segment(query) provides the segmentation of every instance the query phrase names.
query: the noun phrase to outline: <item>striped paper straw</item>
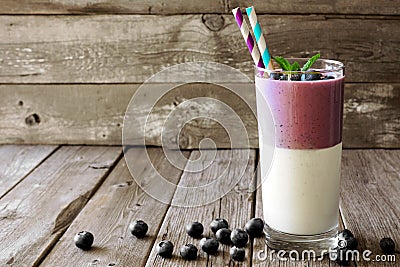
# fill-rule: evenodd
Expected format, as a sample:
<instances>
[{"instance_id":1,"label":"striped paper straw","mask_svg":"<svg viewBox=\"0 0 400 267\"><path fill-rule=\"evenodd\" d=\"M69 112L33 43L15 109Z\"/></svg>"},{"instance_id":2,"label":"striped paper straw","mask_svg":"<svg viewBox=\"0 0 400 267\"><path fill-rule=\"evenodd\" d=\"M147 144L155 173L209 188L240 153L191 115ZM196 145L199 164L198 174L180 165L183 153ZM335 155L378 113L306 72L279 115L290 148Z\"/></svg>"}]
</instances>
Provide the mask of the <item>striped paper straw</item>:
<instances>
[{"instance_id":1,"label":"striped paper straw","mask_svg":"<svg viewBox=\"0 0 400 267\"><path fill-rule=\"evenodd\" d=\"M249 52L250 52L254 62L256 66L263 68L265 68L265 66L260 55L260 53L257 47L254 43L254 40L251 34L248 26L246 22L243 18L241 11L239 7L233 9L232 12L236 20L238 26L247 45Z\"/></svg>"},{"instance_id":2,"label":"striped paper straw","mask_svg":"<svg viewBox=\"0 0 400 267\"><path fill-rule=\"evenodd\" d=\"M246 8L246 11L249 18L250 23L252 27L255 38L259 49L261 54L262 59L264 64L268 69L273 70L274 68L272 64L271 57L266 44L264 37L262 33L261 28L256 15L255 10L253 6Z\"/></svg>"}]
</instances>

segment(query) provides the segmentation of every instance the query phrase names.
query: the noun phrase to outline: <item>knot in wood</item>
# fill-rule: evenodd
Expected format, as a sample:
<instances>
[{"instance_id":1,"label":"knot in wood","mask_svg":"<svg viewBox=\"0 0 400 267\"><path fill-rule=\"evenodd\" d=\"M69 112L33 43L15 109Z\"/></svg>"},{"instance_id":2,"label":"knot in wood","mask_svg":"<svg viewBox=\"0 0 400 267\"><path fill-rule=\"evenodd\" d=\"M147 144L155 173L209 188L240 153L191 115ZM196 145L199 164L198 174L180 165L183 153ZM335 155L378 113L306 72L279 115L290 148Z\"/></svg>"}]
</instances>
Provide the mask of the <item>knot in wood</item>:
<instances>
[{"instance_id":1,"label":"knot in wood","mask_svg":"<svg viewBox=\"0 0 400 267\"><path fill-rule=\"evenodd\" d=\"M204 14L202 17L202 21L208 29L215 32L218 31L222 29L224 25L224 19L222 15L214 14Z\"/></svg>"},{"instance_id":2,"label":"knot in wood","mask_svg":"<svg viewBox=\"0 0 400 267\"><path fill-rule=\"evenodd\" d=\"M29 126L33 126L39 124L41 120L40 119L39 115L35 113L34 113L30 115L25 118L25 123Z\"/></svg>"}]
</instances>

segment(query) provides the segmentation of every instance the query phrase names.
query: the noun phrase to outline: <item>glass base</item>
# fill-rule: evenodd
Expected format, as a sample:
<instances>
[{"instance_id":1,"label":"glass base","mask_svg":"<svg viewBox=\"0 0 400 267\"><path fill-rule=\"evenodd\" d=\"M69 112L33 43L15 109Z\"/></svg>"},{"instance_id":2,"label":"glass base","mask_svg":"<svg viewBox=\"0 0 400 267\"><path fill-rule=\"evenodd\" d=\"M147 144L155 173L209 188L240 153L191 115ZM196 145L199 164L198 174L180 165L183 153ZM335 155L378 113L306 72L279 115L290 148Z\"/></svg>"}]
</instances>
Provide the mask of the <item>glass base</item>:
<instances>
[{"instance_id":1,"label":"glass base","mask_svg":"<svg viewBox=\"0 0 400 267\"><path fill-rule=\"evenodd\" d=\"M270 248L276 250L276 251L283 250L289 253L296 250L299 255L303 255L303 251L311 252L311 256L317 257L322 256L332 250L337 244L337 239L338 227L336 227L327 232L315 235L299 235L289 234L282 232L276 230L272 228L265 224L264 230L266 237L266 245Z\"/></svg>"}]
</instances>

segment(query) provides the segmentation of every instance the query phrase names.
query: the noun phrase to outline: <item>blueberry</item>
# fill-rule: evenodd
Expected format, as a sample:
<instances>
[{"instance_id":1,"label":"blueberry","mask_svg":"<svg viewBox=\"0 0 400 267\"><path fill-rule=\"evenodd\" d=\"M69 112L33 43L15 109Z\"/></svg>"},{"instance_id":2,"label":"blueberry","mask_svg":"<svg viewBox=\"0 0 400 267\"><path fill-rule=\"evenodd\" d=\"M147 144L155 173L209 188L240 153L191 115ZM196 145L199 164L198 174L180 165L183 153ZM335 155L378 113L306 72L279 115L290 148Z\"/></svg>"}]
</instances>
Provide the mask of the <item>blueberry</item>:
<instances>
[{"instance_id":1,"label":"blueberry","mask_svg":"<svg viewBox=\"0 0 400 267\"><path fill-rule=\"evenodd\" d=\"M293 81L300 81L301 79L301 74L295 74L291 75L291 76L290 80Z\"/></svg>"},{"instance_id":2,"label":"blueberry","mask_svg":"<svg viewBox=\"0 0 400 267\"><path fill-rule=\"evenodd\" d=\"M193 222L186 225L186 231L188 235L194 238L196 238L201 237L202 233L203 233L204 229L203 225L199 222Z\"/></svg>"},{"instance_id":3,"label":"blueberry","mask_svg":"<svg viewBox=\"0 0 400 267\"><path fill-rule=\"evenodd\" d=\"M306 81L321 80L322 75L314 70L311 70L307 71L307 73L302 74L301 77L301 81Z\"/></svg>"},{"instance_id":4,"label":"blueberry","mask_svg":"<svg viewBox=\"0 0 400 267\"><path fill-rule=\"evenodd\" d=\"M270 74L270 78L274 80L280 80L282 74L281 73L277 73L275 72Z\"/></svg>"},{"instance_id":5,"label":"blueberry","mask_svg":"<svg viewBox=\"0 0 400 267\"><path fill-rule=\"evenodd\" d=\"M236 229L231 232L231 240L236 247L243 247L247 244L248 240L248 235L245 230L240 229Z\"/></svg>"},{"instance_id":6,"label":"blueberry","mask_svg":"<svg viewBox=\"0 0 400 267\"><path fill-rule=\"evenodd\" d=\"M358 242L356 238L352 237L348 237L350 238L345 239L346 243L346 248L352 250L356 250L358 246Z\"/></svg>"},{"instance_id":7,"label":"blueberry","mask_svg":"<svg viewBox=\"0 0 400 267\"><path fill-rule=\"evenodd\" d=\"M217 240L222 244L227 244L227 245L231 244L231 238L230 240L231 231L229 229L225 228L222 228L218 230L215 235Z\"/></svg>"},{"instance_id":8,"label":"blueberry","mask_svg":"<svg viewBox=\"0 0 400 267\"><path fill-rule=\"evenodd\" d=\"M324 80L335 79L335 77L333 76L327 76L322 79Z\"/></svg>"},{"instance_id":9,"label":"blueberry","mask_svg":"<svg viewBox=\"0 0 400 267\"><path fill-rule=\"evenodd\" d=\"M195 260L197 257L198 249L192 244L186 244L180 248L180 255L186 260Z\"/></svg>"},{"instance_id":10,"label":"blueberry","mask_svg":"<svg viewBox=\"0 0 400 267\"><path fill-rule=\"evenodd\" d=\"M77 233L74 238L75 245L79 248L83 250L89 250L91 247L94 241L94 237L92 233L86 231L82 231L78 233Z\"/></svg>"},{"instance_id":11,"label":"blueberry","mask_svg":"<svg viewBox=\"0 0 400 267\"><path fill-rule=\"evenodd\" d=\"M258 218L253 218L247 222L245 226L245 229L248 235L253 238L254 237L259 237L263 235L264 223L262 219Z\"/></svg>"},{"instance_id":12,"label":"blueberry","mask_svg":"<svg viewBox=\"0 0 400 267\"><path fill-rule=\"evenodd\" d=\"M288 80L288 75L284 74L285 75L281 75L279 80Z\"/></svg>"},{"instance_id":13,"label":"blueberry","mask_svg":"<svg viewBox=\"0 0 400 267\"><path fill-rule=\"evenodd\" d=\"M132 234L138 238L143 238L146 234L148 230L148 226L144 221L140 220L135 220L129 225L129 229Z\"/></svg>"},{"instance_id":14,"label":"blueberry","mask_svg":"<svg viewBox=\"0 0 400 267\"><path fill-rule=\"evenodd\" d=\"M386 238L382 238L379 243L380 247L384 253L389 254L394 254L395 250L395 243L391 238L387 237Z\"/></svg>"},{"instance_id":15,"label":"blueberry","mask_svg":"<svg viewBox=\"0 0 400 267\"><path fill-rule=\"evenodd\" d=\"M202 250L208 254L210 254L212 255L217 253L219 245L219 243L216 239L207 237L200 239L200 246Z\"/></svg>"},{"instance_id":16,"label":"blueberry","mask_svg":"<svg viewBox=\"0 0 400 267\"><path fill-rule=\"evenodd\" d=\"M344 240L350 237L354 237L353 233L349 230L347 229L343 229L345 230L340 231L338 234L339 241L340 239Z\"/></svg>"},{"instance_id":17,"label":"blueberry","mask_svg":"<svg viewBox=\"0 0 400 267\"><path fill-rule=\"evenodd\" d=\"M166 240L159 242L156 248L156 250L157 254L164 258L171 258L172 256L174 246L172 242Z\"/></svg>"},{"instance_id":18,"label":"blueberry","mask_svg":"<svg viewBox=\"0 0 400 267\"><path fill-rule=\"evenodd\" d=\"M233 246L230 250L230 255L232 260L236 261L240 261L240 262L244 261L245 257L245 250L244 248L240 248Z\"/></svg>"},{"instance_id":19,"label":"blueberry","mask_svg":"<svg viewBox=\"0 0 400 267\"><path fill-rule=\"evenodd\" d=\"M217 218L211 222L210 227L213 233L215 234L219 229L224 228L228 228L228 223L225 219Z\"/></svg>"}]
</instances>

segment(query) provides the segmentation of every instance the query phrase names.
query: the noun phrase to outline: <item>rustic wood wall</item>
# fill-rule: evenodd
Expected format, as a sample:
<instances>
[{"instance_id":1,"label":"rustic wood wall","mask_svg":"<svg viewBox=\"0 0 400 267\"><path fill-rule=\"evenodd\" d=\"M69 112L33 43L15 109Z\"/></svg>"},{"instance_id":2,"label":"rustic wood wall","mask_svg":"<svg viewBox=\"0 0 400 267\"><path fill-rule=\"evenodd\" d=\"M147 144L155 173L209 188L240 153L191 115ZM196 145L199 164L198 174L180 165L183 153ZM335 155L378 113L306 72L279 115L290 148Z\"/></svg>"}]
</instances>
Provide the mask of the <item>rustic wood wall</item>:
<instances>
[{"instance_id":1,"label":"rustic wood wall","mask_svg":"<svg viewBox=\"0 0 400 267\"><path fill-rule=\"evenodd\" d=\"M237 6L246 7L254 4L267 38L271 53L285 56L306 57L318 51L325 57L343 61L346 65L346 90L344 132L344 146L349 148L356 147L400 147L400 1L346 0L295 1L285 0L259 0L251 1L229 0L206 0L202 1L180 0L89 0L0 0L0 143L66 144L120 144L123 116L129 100L140 84L153 74L170 65L193 61L217 61L239 69L252 77L252 62L230 10ZM165 119L173 105L191 97L190 93L230 100L244 121L249 132L251 147L257 147L257 132L256 121L249 108L218 86L193 84L179 88L162 101L164 108L158 109L158 125ZM229 141L223 130L210 123L194 122L187 124L181 133L180 145L185 148L197 147L199 140L205 137L213 138L219 147L229 147ZM152 145L160 145L160 136L147 136L146 143ZM254 95L253 90L243 93ZM221 82L230 82L225 79L221 76Z\"/></svg>"}]
</instances>

